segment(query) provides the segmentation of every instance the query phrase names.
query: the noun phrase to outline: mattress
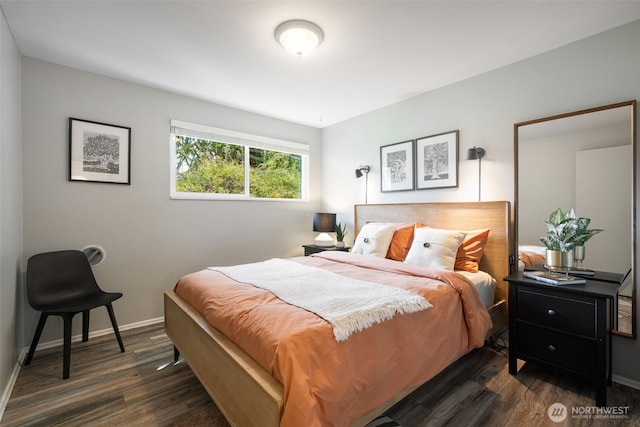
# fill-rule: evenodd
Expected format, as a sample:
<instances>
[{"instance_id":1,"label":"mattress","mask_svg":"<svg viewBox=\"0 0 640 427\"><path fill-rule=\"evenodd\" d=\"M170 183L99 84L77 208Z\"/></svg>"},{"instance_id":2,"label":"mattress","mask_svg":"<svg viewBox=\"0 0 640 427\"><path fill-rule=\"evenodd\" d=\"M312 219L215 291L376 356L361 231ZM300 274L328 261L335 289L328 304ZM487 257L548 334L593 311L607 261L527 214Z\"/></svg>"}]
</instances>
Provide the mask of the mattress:
<instances>
[{"instance_id":1,"label":"mattress","mask_svg":"<svg viewBox=\"0 0 640 427\"><path fill-rule=\"evenodd\" d=\"M496 284L496 280L490 275L484 271L472 272L457 270L455 271L471 281L478 292L480 299L485 307L489 307L494 304L494 300Z\"/></svg>"}]
</instances>

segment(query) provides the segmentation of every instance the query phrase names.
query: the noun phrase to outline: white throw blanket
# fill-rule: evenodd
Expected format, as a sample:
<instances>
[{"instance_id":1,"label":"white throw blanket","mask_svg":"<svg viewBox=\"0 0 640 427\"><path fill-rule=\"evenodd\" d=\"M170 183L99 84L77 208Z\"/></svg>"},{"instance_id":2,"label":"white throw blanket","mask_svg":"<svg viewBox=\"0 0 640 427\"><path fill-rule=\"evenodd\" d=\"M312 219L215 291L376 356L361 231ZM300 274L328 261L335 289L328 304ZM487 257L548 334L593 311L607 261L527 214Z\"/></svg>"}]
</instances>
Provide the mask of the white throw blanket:
<instances>
[{"instance_id":1,"label":"white throw blanket","mask_svg":"<svg viewBox=\"0 0 640 427\"><path fill-rule=\"evenodd\" d=\"M249 284L269 291L285 302L310 311L324 319L332 326L336 341L346 340L351 334L393 317L397 313L411 313L427 309L433 306L423 297L410 291L390 286L350 278L319 268L306 266L295 262L281 259L273 259L262 262L226 267L209 267L210 270L219 271L235 281Z\"/></svg>"}]
</instances>

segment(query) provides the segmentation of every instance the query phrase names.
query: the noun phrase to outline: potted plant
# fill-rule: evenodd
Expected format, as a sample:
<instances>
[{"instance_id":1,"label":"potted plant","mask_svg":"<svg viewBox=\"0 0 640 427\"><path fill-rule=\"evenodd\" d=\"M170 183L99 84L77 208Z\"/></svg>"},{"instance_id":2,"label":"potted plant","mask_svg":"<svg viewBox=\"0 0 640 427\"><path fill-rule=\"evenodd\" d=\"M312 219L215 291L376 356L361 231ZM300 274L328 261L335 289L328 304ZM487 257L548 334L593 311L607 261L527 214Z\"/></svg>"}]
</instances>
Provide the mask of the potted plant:
<instances>
[{"instance_id":1,"label":"potted plant","mask_svg":"<svg viewBox=\"0 0 640 427\"><path fill-rule=\"evenodd\" d=\"M583 269L582 262L585 257L585 248L584 246L588 240L596 234L600 233L603 229L587 229L592 219L588 218L577 218L576 236L573 249L574 257L574 264L577 269Z\"/></svg>"},{"instance_id":2,"label":"potted plant","mask_svg":"<svg viewBox=\"0 0 640 427\"><path fill-rule=\"evenodd\" d=\"M550 214L549 218L545 223L547 226L547 235L540 239L547 249L546 257L547 265L551 268L568 268L572 267L575 259L580 259L580 254L574 255L574 249L577 247L583 247L586 242L594 235L602 231L601 229L588 229L590 222L590 218L577 217L573 208L568 213L559 208Z\"/></svg>"},{"instance_id":3,"label":"potted plant","mask_svg":"<svg viewBox=\"0 0 640 427\"><path fill-rule=\"evenodd\" d=\"M344 238L347 234L346 229L346 225L342 225L341 223L337 223L336 226L335 230L336 236L336 247L345 247Z\"/></svg>"}]
</instances>

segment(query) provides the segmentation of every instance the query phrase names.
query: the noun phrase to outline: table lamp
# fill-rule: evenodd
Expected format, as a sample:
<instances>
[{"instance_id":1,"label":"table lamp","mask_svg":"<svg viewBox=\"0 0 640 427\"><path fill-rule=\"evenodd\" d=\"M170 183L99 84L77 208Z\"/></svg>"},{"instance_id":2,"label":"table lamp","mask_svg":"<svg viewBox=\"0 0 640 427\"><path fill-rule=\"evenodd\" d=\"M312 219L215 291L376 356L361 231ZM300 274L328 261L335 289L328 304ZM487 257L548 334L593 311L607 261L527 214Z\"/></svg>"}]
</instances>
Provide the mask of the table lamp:
<instances>
[{"instance_id":1,"label":"table lamp","mask_svg":"<svg viewBox=\"0 0 640 427\"><path fill-rule=\"evenodd\" d=\"M313 231L321 233L314 239L314 244L318 246L328 247L329 246L334 246L334 239L327 233L331 233L335 232L336 222L336 213L315 213L313 217Z\"/></svg>"}]
</instances>

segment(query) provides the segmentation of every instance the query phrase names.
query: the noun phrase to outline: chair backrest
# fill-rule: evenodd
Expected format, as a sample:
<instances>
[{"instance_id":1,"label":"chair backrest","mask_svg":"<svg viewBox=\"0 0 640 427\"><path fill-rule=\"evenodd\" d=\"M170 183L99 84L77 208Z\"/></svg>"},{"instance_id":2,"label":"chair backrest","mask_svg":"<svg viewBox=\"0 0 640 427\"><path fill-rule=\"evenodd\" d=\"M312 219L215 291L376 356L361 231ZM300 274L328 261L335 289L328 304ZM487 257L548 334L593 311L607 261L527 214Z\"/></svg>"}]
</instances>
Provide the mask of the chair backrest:
<instances>
[{"instance_id":1,"label":"chair backrest","mask_svg":"<svg viewBox=\"0 0 640 427\"><path fill-rule=\"evenodd\" d=\"M46 306L102 292L97 283L85 254L78 250L65 250L38 254L29 258L27 265L27 295L29 303L34 309L39 310Z\"/></svg>"}]
</instances>

